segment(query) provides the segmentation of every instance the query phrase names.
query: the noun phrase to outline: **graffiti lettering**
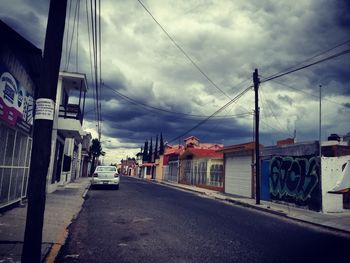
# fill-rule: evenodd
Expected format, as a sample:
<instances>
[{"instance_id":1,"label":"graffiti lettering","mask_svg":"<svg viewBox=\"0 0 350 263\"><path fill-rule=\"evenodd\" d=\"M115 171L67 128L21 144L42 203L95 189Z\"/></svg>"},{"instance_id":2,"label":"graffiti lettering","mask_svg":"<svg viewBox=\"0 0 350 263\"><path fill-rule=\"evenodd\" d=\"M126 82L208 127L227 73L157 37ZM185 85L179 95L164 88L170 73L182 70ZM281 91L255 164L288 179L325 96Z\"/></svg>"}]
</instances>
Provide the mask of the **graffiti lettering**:
<instances>
[{"instance_id":1,"label":"graffiti lettering","mask_svg":"<svg viewBox=\"0 0 350 263\"><path fill-rule=\"evenodd\" d=\"M294 199L294 201L305 201L309 199L316 186L320 183L319 176L319 172L320 168L318 159L315 156L309 159L305 158L291 157L283 157L277 156L272 158L271 163L270 161L269 176L270 192L273 198L282 199L285 197Z\"/></svg>"}]
</instances>

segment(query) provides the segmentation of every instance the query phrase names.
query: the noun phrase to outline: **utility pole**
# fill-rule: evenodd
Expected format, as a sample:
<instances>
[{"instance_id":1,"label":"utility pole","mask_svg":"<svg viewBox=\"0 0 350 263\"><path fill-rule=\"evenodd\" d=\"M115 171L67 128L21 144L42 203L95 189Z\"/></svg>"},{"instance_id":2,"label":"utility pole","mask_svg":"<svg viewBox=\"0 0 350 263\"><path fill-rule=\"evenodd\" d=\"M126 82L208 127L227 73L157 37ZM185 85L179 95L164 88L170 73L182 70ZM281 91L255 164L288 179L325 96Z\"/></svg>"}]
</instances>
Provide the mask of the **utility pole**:
<instances>
[{"instance_id":1,"label":"utility pole","mask_svg":"<svg viewBox=\"0 0 350 263\"><path fill-rule=\"evenodd\" d=\"M258 76L258 69L255 69L254 73L253 74L253 79L255 95L255 166L256 190L256 204L260 204L260 165L259 161L260 157L259 138L259 109L258 98L259 100L258 93L260 81L260 80Z\"/></svg>"},{"instance_id":2,"label":"utility pole","mask_svg":"<svg viewBox=\"0 0 350 263\"><path fill-rule=\"evenodd\" d=\"M322 111L320 110L322 110L321 106L322 94L322 85L319 85L319 155L320 159L322 156L321 141L322 137L321 132L322 119L321 115Z\"/></svg>"},{"instance_id":3,"label":"utility pole","mask_svg":"<svg viewBox=\"0 0 350 263\"><path fill-rule=\"evenodd\" d=\"M41 255L42 235L46 196L46 178L48 171L50 157L54 107L56 96L57 85L62 49L63 36L64 32L66 13L67 0L51 0L50 5L46 32L44 52L39 85L38 90L38 97L36 101L36 113L34 123L33 142L31 160L31 165L28 186L28 201L26 222L24 240L21 263L41 262Z\"/></svg>"}]
</instances>

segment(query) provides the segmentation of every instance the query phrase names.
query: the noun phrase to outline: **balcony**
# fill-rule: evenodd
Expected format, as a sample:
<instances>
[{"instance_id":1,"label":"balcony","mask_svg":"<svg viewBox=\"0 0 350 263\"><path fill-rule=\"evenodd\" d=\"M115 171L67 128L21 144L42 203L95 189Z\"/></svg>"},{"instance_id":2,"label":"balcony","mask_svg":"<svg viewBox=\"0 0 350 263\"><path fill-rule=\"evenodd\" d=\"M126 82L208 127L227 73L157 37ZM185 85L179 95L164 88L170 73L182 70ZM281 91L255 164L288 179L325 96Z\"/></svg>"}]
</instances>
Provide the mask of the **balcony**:
<instances>
[{"instance_id":1,"label":"balcony","mask_svg":"<svg viewBox=\"0 0 350 263\"><path fill-rule=\"evenodd\" d=\"M81 143L82 139L83 133L82 127L84 115L85 101L85 97L87 89L86 79L85 74L65 72L60 72L59 77L57 100L60 103L59 108L57 105L56 107L58 114L57 128L64 137L69 138L74 138Z\"/></svg>"},{"instance_id":2,"label":"balcony","mask_svg":"<svg viewBox=\"0 0 350 263\"><path fill-rule=\"evenodd\" d=\"M69 119L79 120L81 126L82 124L83 116L81 112L80 108L78 104L69 104L65 106L64 105L60 105L59 112L59 116L60 118Z\"/></svg>"}]
</instances>

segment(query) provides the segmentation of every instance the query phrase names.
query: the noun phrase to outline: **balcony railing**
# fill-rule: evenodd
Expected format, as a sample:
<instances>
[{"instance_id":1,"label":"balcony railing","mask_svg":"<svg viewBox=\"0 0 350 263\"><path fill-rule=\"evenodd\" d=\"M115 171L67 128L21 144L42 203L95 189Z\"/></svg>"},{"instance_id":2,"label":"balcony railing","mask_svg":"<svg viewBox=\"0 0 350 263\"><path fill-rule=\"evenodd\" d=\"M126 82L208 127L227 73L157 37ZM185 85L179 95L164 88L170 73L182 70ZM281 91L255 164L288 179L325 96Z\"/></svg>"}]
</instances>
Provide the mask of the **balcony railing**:
<instances>
[{"instance_id":1,"label":"balcony railing","mask_svg":"<svg viewBox=\"0 0 350 263\"><path fill-rule=\"evenodd\" d=\"M74 119L79 120L82 125L83 115L79 106L80 105L74 104L69 104L65 106L64 105L60 105L59 113L59 117L61 117L65 119Z\"/></svg>"}]
</instances>

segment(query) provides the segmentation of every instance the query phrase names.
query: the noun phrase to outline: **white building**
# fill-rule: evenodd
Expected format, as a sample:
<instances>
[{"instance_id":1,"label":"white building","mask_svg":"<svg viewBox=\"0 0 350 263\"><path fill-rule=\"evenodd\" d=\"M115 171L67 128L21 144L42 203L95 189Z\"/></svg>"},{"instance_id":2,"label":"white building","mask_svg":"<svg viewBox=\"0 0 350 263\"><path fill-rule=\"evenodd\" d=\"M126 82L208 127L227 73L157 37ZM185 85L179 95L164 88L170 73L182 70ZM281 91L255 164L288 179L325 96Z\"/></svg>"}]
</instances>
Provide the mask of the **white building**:
<instances>
[{"instance_id":1,"label":"white building","mask_svg":"<svg viewBox=\"0 0 350 263\"><path fill-rule=\"evenodd\" d=\"M52 135L51 156L47 179L47 192L49 193L55 191L58 186L62 186L74 180L80 176L80 169L82 157L82 142L84 133L82 128L85 103L85 97L87 89L87 83L85 74L66 72L60 72L59 75L56 99L55 112Z\"/></svg>"}]
</instances>

